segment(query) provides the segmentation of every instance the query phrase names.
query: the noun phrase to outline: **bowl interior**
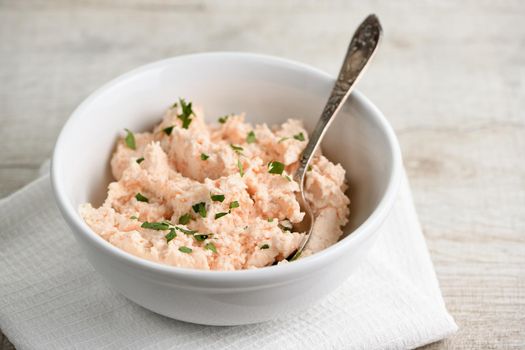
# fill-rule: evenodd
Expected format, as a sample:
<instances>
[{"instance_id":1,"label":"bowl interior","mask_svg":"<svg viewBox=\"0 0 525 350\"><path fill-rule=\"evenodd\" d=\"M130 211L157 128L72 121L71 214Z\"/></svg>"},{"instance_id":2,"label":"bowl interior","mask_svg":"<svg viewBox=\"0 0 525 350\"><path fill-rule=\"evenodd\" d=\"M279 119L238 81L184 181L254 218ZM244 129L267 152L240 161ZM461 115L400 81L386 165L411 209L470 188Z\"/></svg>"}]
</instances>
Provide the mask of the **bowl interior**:
<instances>
[{"instance_id":1,"label":"bowl interior","mask_svg":"<svg viewBox=\"0 0 525 350\"><path fill-rule=\"evenodd\" d=\"M147 131L160 121L165 110L179 97L184 97L203 107L207 121L214 122L220 116L234 112L246 112L246 118L248 122L273 124L281 123L288 118L299 118L303 120L307 129L312 131L333 85L333 79L321 72L303 65L279 59L256 55L223 53L185 56L158 62L138 69L116 79L95 92L76 110L64 128L58 141L53 160L55 183L60 184L68 205L76 212L79 205L86 202L101 204L106 194L106 188L111 179L109 162L117 137L126 128L135 131ZM351 220L344 233L350 233L370 216L384 195L393 172L394 159L391 141L387 136L388 126L379 112L360 93L354 93L326 134L322 147L324 153L331 161L340 163L346 170L350 186L351 208Z\"/></svg>"}]
</instances>

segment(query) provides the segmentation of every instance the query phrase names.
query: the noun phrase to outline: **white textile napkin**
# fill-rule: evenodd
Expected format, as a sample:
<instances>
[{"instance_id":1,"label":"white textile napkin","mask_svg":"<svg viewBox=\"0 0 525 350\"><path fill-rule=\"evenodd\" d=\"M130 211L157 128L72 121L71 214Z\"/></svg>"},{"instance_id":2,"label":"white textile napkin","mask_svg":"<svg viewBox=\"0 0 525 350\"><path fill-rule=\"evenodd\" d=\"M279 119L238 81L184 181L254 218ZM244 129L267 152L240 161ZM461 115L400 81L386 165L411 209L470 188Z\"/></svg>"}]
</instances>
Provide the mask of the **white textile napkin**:
<instances>
[{"instance_id":1,"label":"white textile napkin","mask_svg":"<svg viewBox=\"0 0 525 350\"><path fill-rule=\"evenodd\" d=\"M172 320L149 311L129 301L114 290L96 273L84 257L54 203L49 177L45 175L9 197L0 201L0 328L17 349L290 349L399 349L412 348L436 341L452 334L458 329L445 307L436 277L415 212L406 176L403 176L399 197L389 217L383 226L382 235L365 262L342 286L318 303L294 315L283 315L282 319L254 325L226 327L203 326Z\"/></svg>"}]
</instances>

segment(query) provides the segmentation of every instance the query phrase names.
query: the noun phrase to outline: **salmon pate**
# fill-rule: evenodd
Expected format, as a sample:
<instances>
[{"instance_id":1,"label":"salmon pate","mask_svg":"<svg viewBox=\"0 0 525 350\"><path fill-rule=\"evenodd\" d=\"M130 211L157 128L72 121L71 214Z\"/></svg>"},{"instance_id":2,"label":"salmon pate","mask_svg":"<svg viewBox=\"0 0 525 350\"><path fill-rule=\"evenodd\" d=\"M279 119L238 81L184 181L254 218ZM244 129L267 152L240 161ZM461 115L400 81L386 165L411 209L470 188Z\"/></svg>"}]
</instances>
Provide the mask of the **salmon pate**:
<instances>
[{"instance_id":1,"label":"salmon pate","mask_svg":"<svg viewBox=\"0 0 525 350\"><path fill-rule=\"evenodd\" d=\"M107 198L98 209L88 203L80 206L80 214L91 229L111 244L131 254L152 261L172 266L210 270L233 270L259 268L282 262L299 248L305 232L294 232L293 224L301 222L304 215L295 196L300 186L291 178L298 166L298 161L308 141L308 135L300 120L290 119L280 125L270 127L265 124L253 125L244 121L244 114L221 116L216 123L206 124L203 110L180 98L165 114L161 122L150 132L134 133L128 130L118 141L111 159L111 171L116 181L109 184ZM310 163L305 180L305 196L311 207L315 218L312 236L302 256L310 255L326 248L339 240L348 221L350 201L346 194L345 170L341 166L330 161L319 151Z\"/></svg>"}]
</instances>

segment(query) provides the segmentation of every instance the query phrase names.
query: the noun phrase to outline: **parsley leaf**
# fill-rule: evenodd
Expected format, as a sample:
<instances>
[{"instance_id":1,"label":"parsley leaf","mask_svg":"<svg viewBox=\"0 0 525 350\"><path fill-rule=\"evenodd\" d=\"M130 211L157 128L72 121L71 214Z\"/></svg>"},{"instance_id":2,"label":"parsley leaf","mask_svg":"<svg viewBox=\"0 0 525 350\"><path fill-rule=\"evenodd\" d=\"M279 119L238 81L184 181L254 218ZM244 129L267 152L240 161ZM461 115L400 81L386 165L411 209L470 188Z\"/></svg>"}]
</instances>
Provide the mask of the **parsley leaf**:
<instances>
[{"instance_id":1,"label":"parsley leaf","mask_svg":"<svg viewBox=\"0 0 525 350\"><path fill-rule=\"evenodd\" d=\"M172 132L174 127L173 125L168 127L167 127L163 129L163 131L166 135L170 136Z\"/></svg>"},{"instance_id":2,"label":"parsley leaf","mask_svg":"<svg viewBox=\"0 0 525 350\"><path fill-rule=\"evenodd\" d=\"M215 219L218 219L230 213L228 212L219 212L221 213L216 213L215 215Z\"/></svg>"},{"instance_id":3,"label":"parsley leaf","mask_svg":"<svg viewBox=\"0 0 525 350\"><path fill-rule=\"evenodd\" d=\"M244 174L244 170L243 165L240 160L241 159L238 159L237 164L237 166L239 170L240 175L242 178Z\"/></svg>"},{"instance_id":4,"label":"parsley leaf","mask_svg":"<svg viewBox=\"0 0 525 350\"><path fill-rule=\"evenodd\" d=\"M148 203L149 202L148 198L144 196L143 196L140 192L136 194L135 197L137 201L144 202Z\"/></svg>"},{"instance_id":5,"label":"parsley leaf","mask_svg":"<svg viewBox=\"0 0 525 350\"><path fill-rule=\"evenodd\" d=\"M226 122L229 117L229 115L225 115L225 116L219 118L218 121L221 124L227 123Z\"/></svg>"},{"instance_id":6,"label":"parsley leaf","mask_svg":"<svg viewBox=\"0 0 525 350\"><path fill-rule=\"evenodd\" d=\"M289 137L283 137L277 142L280 143L284 141L289 139Z\"/></svg>"},{"instance_id":7,"label":"parsley leaf","mask_svg":"<svg viewBox=\"0 0 525 350\"><path fill-rule=\"evenodd\" d=\"M191 219L191 215L188 213L179 217L178 223L182 225L185 225L189 223Z\"/></svg>"},{"instance_id":8,"label":"parsley leaf","mask_svg":"<svg viewBox=\"0 0 525 350\"><path fill-rule=\"evenodd\" d=\"M133 150L137 149L136 148L136 144L134 135L129 129L125 129L125 130L127 133L126 137L125 138L125 142L127 146L128 147Z\"/></svg>"},{"instance_id":9,"label":"parsley leaf","mask_svg":"<svg viewBox=\"0 0 525 350\"><path fill-rule=\"evenodd\" d=\"M308 165L307 169L308 173L310 171L312 171L312 166L310 165Z\"/></svg>"},{"instance_id":10,"label":"parsley leaf","mask_svg":"<svg viewBox=\"0 0 525 350\"><path fill-rule=\"evenodd\" d=\"M164 222L149 222L145 221L147 222L143 222L141 226L143 228L155 230L167 230L171 227L170 226L168 223Z\"/></svg>"},{"instance_id":11,"label":"parsley leaf","mask_svg":"<svg viewBox=\"0 0 525 350\"><path fill-rule=\"evenodd\" d=\"M138 158L136 161L136 163L140 164L143 160L144 162L144 157L140 157L142 158Z\"/></svg>"},{"instance_id":12,"label":"parsley leaf","mask_svg":"<svg viewBox=\"0 0 525 350\"><path fill-rule=\"evenodd\" d=\"M267 244L263 244L260 248L261 250L268 249L271 247Z\"/></svg>"},{"instance_id":13,"label":"parsley leaf","mask_svg":"<svg viewBox=\"0 0 525 350\"><path fill-rule=\"evenodd\" d=\"M165 237L168 244L171 240L173 240L177 235L175 229L171 228L173 229L170 229L169 233L165 235Z\"/></svg>"},{"instance_id":14,"label":"parsley leaf","mask_svg":"<svg viewBox=\"0 0 525 350\"><path fill-rule=\"evenodd\" d=\"M201 153L200 158L202 160L207 160L209 157L210 156L204 153Z\"/></svg>"},{"instance_id":15,"label":"parsley leaf","mask_svg":"<svg viewBox=\"0 0 525 350\"><path fill-rule=\"evenodd\" d=\"M293 136L293 138L299 141L305 141L305 138L303 133L301 132Z\"/></svg>"},{"instance_id":16,"label":"parsley leaf","mask_svg":"<svg viewBox=\"0 0 525 350\"><path fill-rule=\"evenodd\" d=\"M211 237L211 234L194 234L194 239L201 242L209 238L210 235Z\"/></svg>"},{"instance_id":17,"label":"parsley leaf","mask_svg":"<svg viewBox=\"0 0 525 350\"><path fill-rule=\"evenodd\" d=\"M175 229L180 231L187 235L193 235L198 232L194 230L190 230L186 229L176 226Z\"/></svg>"},{"instance_id":18,"label":"parsley leaf","mask_svg":"<svg viewBox=\"0 0 525 350\"><path fill-rule=\"evenodd\" d=\"M207 243L204 247L204 249L210 250L211 251L215 253L217 253L217 252L216 248L214 244L210 242L211 243Z\"/></svg>"},{"instance_id":19,"label":"parsley leaf","mask_svg":"<svg viewBox=\"0 0 525 350\"><path fill-rule=\"evenodd\" d=\"M230 147L237 153L241 153L243 150L243 148L239 146L232 144L230 144Z\"/></svg>"},{"instance_id":20,"label":"parsley leaf","mask_svg":"<svg viewBox=\"0 0 525 350\"><path fill-rule=\"evenodd\" d=\"M277 161L270 161L272 162L268 163L269 169L269 173L281 175L283 173L285 166L284 164Z\"/></svg>"},{"instance_id":21,"label":"parsley leaf","mask_svg":"<svg viewBox=\"0 0 525 350\"><path fill-rule=\"evenodd\" d=\"M182 122L182 128L187 129L189 129L188 128L192 121L191 115L193 114L192 105L192 103L186 103L185 99L180 98L179 101L181 106L182 112L182 114L178 115L177 118L179 118Z\"/></svg>"},{"instance_id":22,"label":"parsley leaf","mask_svg":"<svg viewBox=\"0 0 525 350\"><path fill-rule=\"evenodd\" d=\"M201 217L205 218L207 215L206 207L206 203L204 202L200 202L192 206L193 209L195 213L198 213Z\"/></svg>"},{"instance_id":23,"label":"parsley leaf","mask_svg":"<svg viewBox=\"0 0 525 350\"><path fill-rule=\"evenodd\" d=\"M188 254L192 252L192 249L188 247L184 246L180 246L178 250L184 253Z\"/></svg>"},{"instance_id":24,"label":"parsley leaf","mask_svg":"<svg viewBox=\"0 0 525 350\"><path fill-rule=\"evenodd\" d=\"M211 195L211 199L214 201L223 202L225 198L225 196L221 194L217 195Z\"/></svg>"},{"instance_id":25,"label":"parsley leaf","mask_svg":"<svg viewBox=\"0 0 525 350\"><path fill-rule=\"evenodd\" d=\"M254 131L250 131L247 136L246 138L246 142L249 144L257 142L256 141L256 137Z\"/></svg>"},{"instance_id":26,"label":"parsley leaf","mask_svg":"<svg viewBox=\"0 0 525 350\"><path fill-rule=\"evenodd\" d=\"M239 207L239 203L238 201L234 201L230 203L229 208L232 209L237 208Z\"/></svg>"}]
</instances>

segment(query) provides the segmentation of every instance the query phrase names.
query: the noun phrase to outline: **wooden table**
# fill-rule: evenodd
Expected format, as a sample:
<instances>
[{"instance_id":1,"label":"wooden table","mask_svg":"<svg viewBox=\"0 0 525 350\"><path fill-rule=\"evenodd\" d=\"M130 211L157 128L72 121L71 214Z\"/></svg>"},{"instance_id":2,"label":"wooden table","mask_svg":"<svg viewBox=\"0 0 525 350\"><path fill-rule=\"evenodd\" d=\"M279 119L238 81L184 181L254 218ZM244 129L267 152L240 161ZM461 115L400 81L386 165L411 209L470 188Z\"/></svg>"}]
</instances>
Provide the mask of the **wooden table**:
<instances>
[{"instance_id":1,"label":"wooden table","mask_svg":"<svg viewBox=\"0 0 525 350\"><path fill-rule=\"evenodd\" d=\"M171 56L200 51L235 50L265 53L302 61L335 74L354 28L367 13L376 12L382 20L386 35L379 54L359 86L383 111L394 126L400 141L420 217L446 302L460 329L456 335L444 341L430 345L430 349L453 348L525 348L525 3L518 1L445 1L433 3L414 1L373 1L368 4L352 4L342 1L216 1L78 1L72 4L64 0L52 1L0 1L0 195L7 195L35 178L40 164L49 157L58 132L70 113L85 96L106 81L141 64ZM2 349L12 348L4 337Z\"/></svg>"}]
</instances>

